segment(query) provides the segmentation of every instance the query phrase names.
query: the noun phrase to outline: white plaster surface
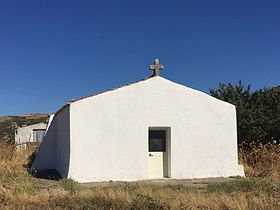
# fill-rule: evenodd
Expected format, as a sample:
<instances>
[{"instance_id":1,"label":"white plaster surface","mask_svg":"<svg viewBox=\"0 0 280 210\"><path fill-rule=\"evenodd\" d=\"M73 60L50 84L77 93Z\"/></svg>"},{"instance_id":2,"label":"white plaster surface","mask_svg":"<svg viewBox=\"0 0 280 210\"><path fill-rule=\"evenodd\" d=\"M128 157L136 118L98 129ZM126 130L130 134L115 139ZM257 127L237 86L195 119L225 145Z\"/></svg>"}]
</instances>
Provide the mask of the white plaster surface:
<instances>
[{"instance_id":1,"label":"white plaster surface","mask_svg":"<svg viewBox=\"0 0 280 210\"><path fill-rule=\"evenodd\" d=\"M39 148L38 153L32 165L32 170L37 170L56 169L60 173L63 178L68 176L69 163L70 147L70 130L69 105L60 112L55 116L52 119L45 137Z\"/></svg>"},{"instance_id":2,"label":"white plaster surface","mask_svg":"<svg viewBox=\"0 0 280 210\"><path fill-rule=\"evenodd\" d=\"M46 130L47 132L49 128L55 115L56 114L51 114L49 118L49 119Z\"/></svg>"},{"instance_id":3,"label":"white plaster surface","mask_svg":"<svg viewBox=\"0 0 280 210\"><path fill-rule=\"evenodd\" d=\"M114 90L73 102L56 115L51 123L56 125L51 125L47 134L48 138L41 146L38 155L33 165L34 169L56 168L64 177L71 178L79 182L118 180L130 181L148 179L148 127L170 127L170 178L178 179L216 177L244 176L243 168L238 165L236 116L235 107L230 104L214 98L206 94L178 84L158 76Z\"/></svg>"}]
</instances>

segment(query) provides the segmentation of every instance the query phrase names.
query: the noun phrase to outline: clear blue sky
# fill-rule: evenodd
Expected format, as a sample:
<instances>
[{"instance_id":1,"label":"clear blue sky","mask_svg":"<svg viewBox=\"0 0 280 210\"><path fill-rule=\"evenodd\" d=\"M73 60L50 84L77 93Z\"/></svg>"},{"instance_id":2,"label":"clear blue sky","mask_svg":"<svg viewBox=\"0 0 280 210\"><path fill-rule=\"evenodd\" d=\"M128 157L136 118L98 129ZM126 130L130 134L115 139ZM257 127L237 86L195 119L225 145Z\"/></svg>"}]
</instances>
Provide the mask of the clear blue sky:
<instances>
[{"instance_id":1,"label":"clear blue sky","mask_svg":"<svg viewBox=\"0 0 280 210\"><path fill-rule=\"evenodd\" d=\"M186 1L172 0L168 1L160 0L123 1L111 0L77 1L64 0L1 1L0 10L0 69L1 75L0 102L0 115L11 115L29 113L50 113L55 111L69 100L136 81L151 75L148 66L157 56L165 66L161 76L171 80L208 93L208 89L217 87L219 82L236 83L241 80L246 84L252 84L254 89L279 85L280 71L280 2L276 0L251 1L247 0L214 0L210 1L190 0Z\"/></svg>"}]
</instances>

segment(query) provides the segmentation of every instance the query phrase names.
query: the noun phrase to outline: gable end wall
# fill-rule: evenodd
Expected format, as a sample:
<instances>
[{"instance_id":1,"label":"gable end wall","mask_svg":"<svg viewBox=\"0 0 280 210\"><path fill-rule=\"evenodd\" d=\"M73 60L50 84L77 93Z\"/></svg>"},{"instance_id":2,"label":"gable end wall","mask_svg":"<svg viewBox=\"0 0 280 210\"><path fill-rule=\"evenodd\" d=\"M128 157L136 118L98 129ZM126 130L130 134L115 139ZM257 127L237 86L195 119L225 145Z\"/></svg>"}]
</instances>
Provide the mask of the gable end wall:
<instances>
[{"instance_id":1,"label":"gable end wall","mask_svg":"<svg viewBox=\"0 0 280 210\"><path fill-rule=\"evenodd\" d=\"M182 179L188 178L225 177L243 174L238 165L237 152L236 112L234 106L214 98L206 94L178 84L160 77L155 77L129 86L71 103L71 167L69 177L80 182L120 180L128 181L148 179L148 133L149 127L171 127L171 160L170 166L171 178Z\"/></svg>"}]
</instances>

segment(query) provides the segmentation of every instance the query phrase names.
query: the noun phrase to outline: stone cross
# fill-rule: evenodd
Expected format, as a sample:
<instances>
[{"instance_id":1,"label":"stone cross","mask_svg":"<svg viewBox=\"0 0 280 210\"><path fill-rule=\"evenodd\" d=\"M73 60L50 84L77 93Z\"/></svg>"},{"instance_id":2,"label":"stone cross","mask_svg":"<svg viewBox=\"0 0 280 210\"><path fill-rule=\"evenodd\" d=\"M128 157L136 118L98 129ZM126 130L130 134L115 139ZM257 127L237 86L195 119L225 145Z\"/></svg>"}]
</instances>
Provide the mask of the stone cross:
<instances>
[{"instance_id":1,"label":"stone cross","mask_svg":"<svg viewBox=\"0 0 280 210\"><path fill-rule=\"evenodd\" d=\"M161 70L165 67L159 63L159 59L155 59L154 62L154 64L149 66L149 69L154 71L153 77L154 76L159 76L160 74L160 70Z\"/></svg>"}]
</instances>

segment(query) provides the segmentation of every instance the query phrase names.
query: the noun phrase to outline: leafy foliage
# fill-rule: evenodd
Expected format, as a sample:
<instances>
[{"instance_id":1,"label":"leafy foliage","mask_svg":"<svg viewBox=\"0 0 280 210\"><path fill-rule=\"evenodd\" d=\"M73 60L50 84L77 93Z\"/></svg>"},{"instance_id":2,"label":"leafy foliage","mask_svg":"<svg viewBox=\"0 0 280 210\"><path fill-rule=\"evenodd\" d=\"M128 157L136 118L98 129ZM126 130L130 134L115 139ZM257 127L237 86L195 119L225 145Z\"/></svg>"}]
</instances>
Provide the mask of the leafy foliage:
<instances>
[{"instance_id":1,"label":"leafy foliage","mask_svg":"<svg viewBox=\"0 0 280 210\"><path fill-rule=\"evenodd\" d=\"M244 141L247 142L251 142L255 141L259 142L266 143L273 141L273 140L280 141L280 95L279 88L265 88L257 90L253 92L251 90L250 85L246 86L240 81L236 86L230 83L226 84L220 83L218 89L210 89L210 94L215 97L219 99L230 103L235 105L237 110L238 136L238 142L240 143Z\"/></svg>"}]
</instances>

